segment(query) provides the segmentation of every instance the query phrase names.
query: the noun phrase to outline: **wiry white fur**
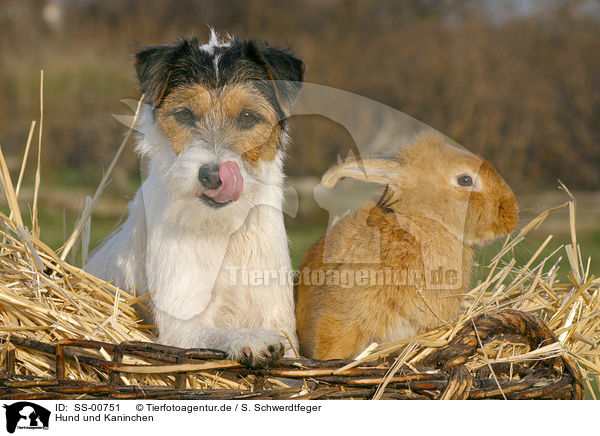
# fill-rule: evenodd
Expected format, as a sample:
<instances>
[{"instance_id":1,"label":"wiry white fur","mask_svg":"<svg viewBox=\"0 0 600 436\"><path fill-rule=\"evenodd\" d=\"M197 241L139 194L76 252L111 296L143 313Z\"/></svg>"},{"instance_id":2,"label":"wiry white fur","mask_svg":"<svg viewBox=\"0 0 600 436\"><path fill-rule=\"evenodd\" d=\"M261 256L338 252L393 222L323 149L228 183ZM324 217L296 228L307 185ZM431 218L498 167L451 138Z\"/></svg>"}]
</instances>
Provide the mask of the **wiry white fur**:
<instances>
[{"instance_id":1,"label":"wiry white fur","mask_svg":"<svg viewBox=\"0 0 600 436\"><path fill-rule=\"evenodd\" d=\"M246 267L250 269L291 271L282 211L284 177L281 156L254 169L227 147L221 147L202 142L190 144L178 156L173 152L167 139L153 121L151 110L147 109L142 116L141 127L142 136L137 147L138 154L149 159L149 174L129 206L129 217L120 229L96 251L86 266L86 270L129 291L135 288L138 294L152 292L151 299L160 342L182 347L205 347L223 349L236 359L249 351L256 357L269 346L286 343L280 332L285 332L296 343L292 285L287 281L275 280L260 286L230 285L230 267ZM199 167L207 163L221 163L228 160L237 162L244 178L244 190L239 200L219 209L214 209L202 202L198 196L202 191L197 175Z\"/></svg>"},{"instance_id":2,"label":"wiry white fur","mask_svg":"<svg viewBox=\"0 0 600 436\"><path fill-rule=\"evenodd\" d=\"M227 47L231 45L232 36L228 35L228 41L220 40L218 35L214 28L209 27L210 31L210 35L209 42L200 46L200 49L212 56L214 55L213 59L213 63L215 71L215 75L218 81L219 75L219 61L222 55L218 54L215 55L215 48Z\"/></svg>"},{"instance_id":3,"label":"wiry white fur","mask_svg":"<svg viewBox=\"0 0 600 436\"><path fill-rule=\"evenodd\" d=\"M206 52L211 55L214 53L214 49L216 48L229 46L230 44L231 36L228 41L223 41L219 39L219 36L215 30L210 26L210 35L209 42L200 46L200 49Z\"/></svg>"}]
</instances>

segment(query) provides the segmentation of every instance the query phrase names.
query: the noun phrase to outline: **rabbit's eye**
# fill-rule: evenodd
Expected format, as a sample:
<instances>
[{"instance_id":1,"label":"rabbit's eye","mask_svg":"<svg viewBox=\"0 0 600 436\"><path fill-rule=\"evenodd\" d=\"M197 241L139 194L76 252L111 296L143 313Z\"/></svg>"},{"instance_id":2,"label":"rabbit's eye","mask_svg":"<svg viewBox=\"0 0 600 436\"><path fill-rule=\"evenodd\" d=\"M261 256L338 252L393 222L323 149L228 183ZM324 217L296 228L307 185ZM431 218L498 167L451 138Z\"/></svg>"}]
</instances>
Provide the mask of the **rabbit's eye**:
<instances>
[{"instance_id":1,"label":"rabbit's eye","mask_svg":"<svg viewBox=\"0 0 600 436\"><path fill-rule=\"evenodd\" d=\"M457 178L457 182L459 186L469 187L473 185L473 181L471 176L467 175L462 175Z\"/></svg>"}]
</instances>

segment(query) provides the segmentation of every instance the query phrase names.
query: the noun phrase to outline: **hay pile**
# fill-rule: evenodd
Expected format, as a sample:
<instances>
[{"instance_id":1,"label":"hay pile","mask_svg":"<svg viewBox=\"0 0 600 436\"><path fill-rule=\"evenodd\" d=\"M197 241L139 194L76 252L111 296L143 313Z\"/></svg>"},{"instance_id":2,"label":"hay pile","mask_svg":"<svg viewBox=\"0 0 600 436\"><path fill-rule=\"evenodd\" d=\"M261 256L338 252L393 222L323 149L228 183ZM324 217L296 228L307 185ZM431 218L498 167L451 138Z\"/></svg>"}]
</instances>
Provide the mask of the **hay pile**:
<instances>
[{"instance_id":1,"label":"hay pile","mask_svg":"<svg viewBox=\"0 0 600 436\"><path fill-rule=\"evenodd\" d=\"M575 232L575 200L565 188L570 198L565 204L545 212L530 222L515 236L507 238L501 250L490 263L487 276L468 293L465 300L465 309L456 321L416 337L382 345L373 344L354 361L325 366L299 373L304 383L293 385L272 375L295 376L291 371L270 372L264 377L256 377L257 372L225 371L240 365L219 361L204 372L199 365L183 383L186 388L249 392L262 389L280 390L294 396L310 397L312 386L305 381L313 376L329 376L328 383L333 383L348 374L379 374L370 378L374 398L385 398L386 389L400 369L417 369L436 349L449 343L461 328L470 324L476 316L507 308L534 314L541 318L559 339L534 349L510 339L494 340L486 344L467 362L466 367L471 371L502 364L512 367L567 354L580 366L589 397L596 399L593 388L600 380L600 280L590 273L590 259L582 259ZM56 377L56 356L19 345L11 337L25 338L51 344L74 338L101 341L116 344L125 341L154 341L151 326L141 325L132 306L144 300L130 295L66 262L66 254L85 232L85 223L102 188L102 184L59 255L39 240L37 223L37 194L34 198L32 232L25 228L17 200L24 169L24 164L15 189L0 149L0 165L2 185L11 216L0 214L0 368L11 368L16 374L48 378ZM525 265L517 265L513 255L530 231L538 227L551 212L564 207L569 207L571 244L560 247L544 258L541 254L550 241L550 235ZM64 378L105 384L111 377L106 371L77 359L67 361ZM119 373L120 383L126 385L173 386L177 381L175 375L155 374L148 370L136 373ZM562 284L558 278L559 255L566 253L569 263L568 282ZM106 349L84 351L87 356L110 361L111 357ZM122 363L152 363L151 359L127 356ZM300 361L287 363L289 368L308 368ZM39 187L39 153L38 149L38 172L36 176L36 194ZM126 137L115 160L126 142ZM492 369L490 378L496 377Z\"/></svg>"}]
</instances>

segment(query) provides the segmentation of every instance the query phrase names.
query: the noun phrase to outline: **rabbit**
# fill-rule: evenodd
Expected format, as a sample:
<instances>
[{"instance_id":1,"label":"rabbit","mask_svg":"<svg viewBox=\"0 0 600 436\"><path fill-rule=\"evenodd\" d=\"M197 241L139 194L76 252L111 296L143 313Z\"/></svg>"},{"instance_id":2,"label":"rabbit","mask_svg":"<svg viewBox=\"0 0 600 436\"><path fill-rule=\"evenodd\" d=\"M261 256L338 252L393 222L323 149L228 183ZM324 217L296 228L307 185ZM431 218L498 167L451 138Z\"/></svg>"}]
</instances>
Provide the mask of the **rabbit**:
<instances>
[{"instance_id":1,"label":"rabbit","mask_svg":"<svg viewBox=\"0 0 600 436\"><path fill-rule=\"evenodd\" d=\"M518 222L518 206L514 193L490 163L475 155L448 144L440 134L422 133L392 157L374 157L362 159L362 166L354 159L349 159L328 170L322 177L321 184L330 189L342 178L347 177L386 185L379 201L366 201L358 210L339 219L304 255L295 288L296 305L295 314L302 355L321 360L353 358L372 342L385 343L409 337L452 320L459 313L462 297L470 286L474 249L514 230Z\"/></svg>"}]
</instances>

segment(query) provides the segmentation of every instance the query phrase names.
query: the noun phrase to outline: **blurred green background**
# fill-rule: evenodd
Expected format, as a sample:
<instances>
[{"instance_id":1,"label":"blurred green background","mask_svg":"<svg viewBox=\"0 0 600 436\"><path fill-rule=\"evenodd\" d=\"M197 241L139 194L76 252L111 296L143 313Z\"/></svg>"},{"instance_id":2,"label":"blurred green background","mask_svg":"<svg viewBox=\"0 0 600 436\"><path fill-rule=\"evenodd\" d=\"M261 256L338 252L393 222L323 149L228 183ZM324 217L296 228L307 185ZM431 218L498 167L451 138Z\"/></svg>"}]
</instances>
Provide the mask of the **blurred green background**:
<instances>
[{"instance_id":1,"label":"blurred green background","mask_svg":"<svg viewBox=\"0 0 600 436\"><path fill-rule=\"evenodd\" d=\"M290 46L307 65L306 80L360 94L412 115L491 161L519 195L522 224L543 210L568 200L557 188L559 179L576 193L578 234L584 256L592 256L592 270L600 269L600 3L596 1L427 0L381 1L335 0L260 1L56 0L0 0L0 144L16 180L31 119L39 120L39 70L45 70L42 175L40 213L42 239L56 249L70 233L87 196L92 194L126 130L111 114L131 114L119 100L139 98L130 56L140 45L165 43L184 35L208 36L208 24L223 34L264 39L279 46ZM325 231L329 215L314 202L311 188L323 172L352 146L352 138L343 127L320 116L301 116L291 119L293 143L287 165L290 185L299 193L301 206L296 217L286 217L294 265L298 265L305 249ZM91 246L113 230L126 213L126 204L140 183L139 164L129 143L93 216ZM550 232L555 236L548 250L569 241L568 213L564 209L554 215L518 249L517 259L526 260ZM23 211L32 200L37 129L21 196ZM494 246L482 250L482 265L498 249Z\"/></svg>"}]
</instances>

